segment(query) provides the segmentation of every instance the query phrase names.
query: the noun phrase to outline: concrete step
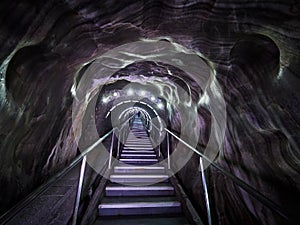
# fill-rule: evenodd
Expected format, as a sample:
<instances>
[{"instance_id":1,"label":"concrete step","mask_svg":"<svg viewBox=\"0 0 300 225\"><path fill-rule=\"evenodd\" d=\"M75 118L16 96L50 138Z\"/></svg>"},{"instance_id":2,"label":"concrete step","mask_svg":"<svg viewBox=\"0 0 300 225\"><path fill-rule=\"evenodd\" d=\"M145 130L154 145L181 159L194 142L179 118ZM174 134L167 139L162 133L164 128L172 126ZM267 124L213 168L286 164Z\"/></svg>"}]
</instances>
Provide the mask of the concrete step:
<instances>
[{"instance_id":1,"label":"concrete step","mask_svg":"<svg viewBox=\"0 0 300 225\"><path fill-rule=\"evenodd\" d=\"M153 150L153 147L143 147L131 146L133 147L124 146L123 150Z\"/></svg>"},{"instance_id":2,"label":"concrete step","mask_svg":"<svg viewBox=\"0 0 300 225\"><path fill-rule=\"evenodd\" d=\"M165 168L161 166L131 166L123 165L119 165L114 167L114 173L120 173L124 174L128 173L135 174L156 174L165 173Z\"/></svg>"},{"instance_id":3,"label":"concrete step","mask_svg":"<svg viewBox=\"0 0 300 225\"><path fill-rule=\"evenodd\" d=\"M138 136L140 137L131 137L133 138L128 137L126 141L126 143L135 143L139 142L142 143L144 142L151 143L150 139L148 138L150 137L144 137Z\"/></svg>"},{"instance_id":4,"label":"concrete step","mask_svg":"<svg viewBox=\"0 0 300 225\"><path fill-rule=\"evenodd\" d=\"M132 154L130 153L136 154L134 153L139 154L155 154L155 152L152 148L151 150L124 150L120 153L127 153Z\"/></svg>"},{"instance_id":5,"label":"concrete step","mask_svg":"<svg viewBox=\"0 0 300 225\"><path fill-rule=\"evenodd\" d=\"M130 133L128 135L142 134L147 135L146 129L145 131L144 129L140 128L142 129L138 128L136 129L132 129Z\"/></svg>"},{"instance_id":6,"label":"concrete step","mask_svg":"<svg viewBox=\"0 0 300 225\"><path fill-rule=\"evenodd\" d=\"M144 184L151 183L168 182L168 175L164 174L112 174L110 177L110 181L116 183L126 184L135 183L141 184L146 183Z\"/></svg>"},{"instance_id":7,"label":"concrete step","mask_svg":"<svg viewBox=\"0 0 300 225\"><path fill-rule=\"evenodd\" d=\"M140 144L132 143L125 143L124 146L133 147L152 147L153 148L152 144L150 143L138 143Z\"/></svg>"},{"instance_id":8,"label":"concrete step","mask_svg":"<svg viewBox=\"0 0 300 225\"><path fill-rule=\"evenodd\" d=\"M126 186L118 184L116 184L110 183L106 188L106 196L173 196L174 194L174 187L170 185L166 184L155 184L147 186Z\"/></svg>"},{"instance_id":9,"label":"concrete step","mask_svg":"<svg viewBox=\"0 0 300 225\"><path fill-rule=\"evenodd\" d=\"M149 149L149 147L153 148L153 145L150 143L142 143L138 144L134 143L130 144L132 143L125 143L124 146L127 147L148 147Z\"/></svg>"},{"instance_id":10,"label":"concrete step","mask_svg":"<svg viewBox=\"0 0 300 225\"><path fill-rule=\"evenodd\" d=\"M149 144L150 145L142 144L144 145L140 145L132 144L133 145L129 144L125 144L124 147L124 149L129 148L133 149L140 148L153 149L153 146Z\"/></svg>"},{"instance_id":11,"label":"concrete step","mask_svg":"<svg viewBox=\"0 0 300 225\"><path fill-rule=\"evenodd\" d=\"M147 132L143 131L133 131L135 132L130 132L128 135L129 138L133 137L134 138L137 136L141 135L145 137L149 138L149 136Z\"/></svg>"},{"instance_id":12,"label":"concrete step","mask_svg":"<svg viewBox=\"0 0 300 225\"><path fill-rule=\"evenodd\" d=\"M93 225L189 225L188 221L181 215L172 216L168 215L169 216L164 215L160 216L159 215L155 215L155 217L145 217L141 216L132 218L133 217L125 218L127 219L121 218L123 219L119 218L118 219L114 218L102 218L97 220Z\"/></svg>"},{"instance_id":13,"label":"concrete step","mask_svg":"<svg viewBox=\"0 0 300 225\"><path fill-rule=\"evenodd\" d=\"M148 138L150 137L140 138L142 137L136 138L138 137L131 137L133 138L128 137L126 141L127 144L127 142L130 143L135 143L140 141L144 141L148 143L151 143L150 139Z\"/></svg>"},{"instance_id":14,"label":"concrete step","mask_svg":"<svg viewBox=\"0 0 300 225\"><path fill-rule=\"evenodd\" d=\"M120 158L122 159L124 158L139 159L150 159L148 158L152 159L150 158L154 159L152 158L156 159L157 158L156 154L133 154L123 153Z\"/></svg>"},{"instance_id":15,"label":"concrete step","mask_svg":"<svg viewBox=\"0 0 300 225\"><path fill-rule=\"evenodd\" d=\"M139 125L137 126L133 126L132 129L129 130L133 133L136 131L146 132L146 130L144 126L143 125Z\"/></svg>"},{"instance_id":16,"label":"concrete step","mask_svg":"<svg viewBox=\"0 0 300 225\"><path fill-rule=\"evenodd\" d=\"M128 136L127 141L131 141L144 140L148 141L150 140L148 135L146 134L135 134L137 135L132 135Z\"/></svg>"},{"instance_id":17,"label":"concrete step","mask_svg":"<svg viewBox=\"0 0 300 225\"><path fill-rule=\"evenodd\" d=\"M128 136L129 140L131 138L136 139L137 136L142 136L148 138L149 138L148 134L145 132L132 132L134 133L129 133Z\"/></svg>"},{"instance_id":18,"label":"concrete step","mask_svg":"<svg viewBox=\"0 0 300 225\"><path fill-rule=\"evenodd\" d=\"M156 159L132 159L122 158L118 161L128 164L139 165L149 165L158 163L158 159L154 158Z\"/></svg>"},{"instance_id":19,"label":"concrete step","mask_svg":"<svg viewBox=\"0 0 300 225\"><path fill-rule=\"evenodd\" d=\"M148 135L149 134L144 133L146 134L142 134L140 133L138 134L129 134L127 138L127 141L136 141L140 139L141 139L145 140L150 141L150 139Z\"/></svg>"},{"instance_id":20,"label":"concrete step","mask_svg":"<svg viewBox=\"0 0 300 225\"><path fill-rule=\"evenodd\" d=\"M153 149L153 146L151 145L124 145L124 149L134 149L138 150L139 149Z\"/></svg>"},{"instance_id":21,"label":"concrete step","mask_svg":"<svg viewBox=\"0 0 300 225\"><path fill-rule=\"evenodd\" d=\"M156 215L173 214L177 214L181 213L181 204L173 197L115 197L105 197L101 203L98 208L100 216L114 216L137 215Z\"/></svg>"},{"instance_id":22,"label":"concrete step","mask_svg":"<svg viewBox=\"0 0 300 225\"><path fill-rule=\"evenodd\" d=\"M135 132L130 132L128 135L129 138L133 138L131 137L136 138L136 136L143 135L141 136L148 137L149 139L148 133L144 131L133 131Z\"/></svg>"}]
</instances>

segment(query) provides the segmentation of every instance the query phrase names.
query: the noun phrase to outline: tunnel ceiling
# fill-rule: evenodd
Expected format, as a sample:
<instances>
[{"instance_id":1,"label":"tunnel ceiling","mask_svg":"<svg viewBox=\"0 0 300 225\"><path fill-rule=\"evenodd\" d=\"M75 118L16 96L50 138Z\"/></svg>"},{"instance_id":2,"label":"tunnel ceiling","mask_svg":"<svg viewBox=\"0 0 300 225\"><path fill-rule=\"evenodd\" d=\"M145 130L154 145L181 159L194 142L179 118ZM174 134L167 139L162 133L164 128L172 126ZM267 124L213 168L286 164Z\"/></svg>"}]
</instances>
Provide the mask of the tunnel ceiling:
<instances>
[{"instance_id":1,"label":"tunnel ceiling","mask_svg":"<svg viewBox=\"0 0 300 225\"><path fill-rule=\"evenodd\" d=\"M168 101L179 101L180 97L176 91L172 94L172 90L181 88L183 91L187 92L193 101L198 102L203 92L203 91L196 81L183 71L173 67L173 66L144 61L142 62L134 63L120 70L111 76L109 79L97 84L103 86L100 91L99 97L111 97L114 99L121 97L129 99L132 98L141 98L146 97L150 99L152 97L158 97L166 99Z\"/></svg>"},{"instance_id":2,"label":"tunnel ceiling","mask_svg":"<svg viewBox=\"0 0 300 225\"><path fill-rule=\"evenodd\" d=\"M168 89L173 90L175 85L190 93L192 105L197 117L192 120L182 116L175 110L169 120L173 130L179 134L183 123L191 127L200 126L196 145L203 151L210 138L212 121L219 116L211 112L226 113L226 132L215 158L216 163L255 188L278 205L283 206L289 216L300 220L298 213L300 193L299 107L300 73L300 3L294 0L236 1L203 0L195 1L154 0L134 1L130 0L118 1L54 0L45 1L23 0L10 1L4 0L0 2L0 74L1 78L0 159L0 213L6 210L56 172L67 165L78 153L72 126L80 122L73 107L75 101L101 100L105 95L122 90L132 83L161 91L156 95L169 102L175 99L168 96ZM95 79L90 84L101 85L102 89L93 89L89 99L85 92L78 91L78 87L102 55L121 46L140 41L146 43L150 41L170 44L182 54L195 55L205 63L210 72L205 86L196 74L204 69L193 64L194 73L188 73L177 66L153 60L156 48L146 50L154 54L136 62L115 60L119 63L123 62L116 72L103 80ZM252 198L213 168L207 169L209 190L212 194L212 212L215 224L258 224L290 224L277 214ZM196 156L177 174L197 210L201 213L206 212L198 170L199 160ZM104 134L109 124L104 117L112 106L109 102L102 102L102 106L92 110L102 127L98 134ZM221 95L227 108L219 107L222 103L211 106L213 100L217 102ZM217 135L220 125L217 119L215 125ZM178 105L183 104L183 100L177 97ZM130 48L127 53L131 53L135 48ZM174 58L178 66L182 63ZM86 112L83 106L80 111Z\"/></svg>"}]
</instances>

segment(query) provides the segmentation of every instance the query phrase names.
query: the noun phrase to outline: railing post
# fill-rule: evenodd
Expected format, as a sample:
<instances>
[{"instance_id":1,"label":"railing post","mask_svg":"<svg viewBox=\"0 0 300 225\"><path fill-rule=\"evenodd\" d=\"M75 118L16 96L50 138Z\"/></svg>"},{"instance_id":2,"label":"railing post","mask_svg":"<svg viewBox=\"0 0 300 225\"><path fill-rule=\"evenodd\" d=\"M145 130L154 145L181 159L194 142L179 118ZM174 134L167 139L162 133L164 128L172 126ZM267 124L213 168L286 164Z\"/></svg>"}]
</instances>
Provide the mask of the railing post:
<instances>
[{"instance_id":1,"label":"railing post","mask_svg":"<svg viewBox=\"0 0 300 225\"><path fill-rule=\"evenodd\" d=\"M112 136L111 144L110 148L109 163L108 168L111 169L112 154L113 150L114 142L114 133L113 131Z\"/></svg>"},{"instance_id":2,"label":"railing post","mask_svg":"<svg viewBox=\"0 0 300 225\"><path fill-rule=\"evenodd\" d=\"M168 169L170 169L170 145L169 134L170 133L166 132L167 134L166 139L167 137L167 155L168 165Z\"/></svg>"},{"instance_id":3,"label":"railing post","mask_svg":"<svg viewBox=\"0 0 300 225\"><path fill-rule=\"evenodd\" d=\"M203 159L200 155L200 164L202 179L203 186L205 197L206 206L207 210L208 224L211 225L212 225L211 215L210 208L209 198L208 193L207 186L206 182L204 169L203 164Z\"/></svg>"},{"instance_id":4,"label":"railing post","mask_svg":"<svg viewBox=\"0 0 300 225\"><path fill-rule=\"evenodd\" d=\"M119 157L120 153L120 144L121 140L120 142L121 134L121 133L119 133L118 138L117 152L117 159ZM121 130L119 131L121 132Z\"/></svg>"},{"instance_id":5,"label":"railing post","mask_svg":"<svg viewBox=\"0 0 300 225\"><path fill-rule=\"evenodd\" d=\"M161 155L161 145L159 143L158 150L158 154L160 158Z\"/></svg>"},{"instance_id":6,"label":"railing post","mask_svg":"<svg viewBox=\"0 0 300 225\"><path fill-rule=\"evenodd\" d=\"M86 164L86 156L87 158L86 154L83 158L80 171L80 175L78 185L76 198L75 202L75 206L74 210L73 217L72 225L76 225L77 221L78 212L80 200L81 195L82 187L84 176Z\"/></svg>"}]
</instances>

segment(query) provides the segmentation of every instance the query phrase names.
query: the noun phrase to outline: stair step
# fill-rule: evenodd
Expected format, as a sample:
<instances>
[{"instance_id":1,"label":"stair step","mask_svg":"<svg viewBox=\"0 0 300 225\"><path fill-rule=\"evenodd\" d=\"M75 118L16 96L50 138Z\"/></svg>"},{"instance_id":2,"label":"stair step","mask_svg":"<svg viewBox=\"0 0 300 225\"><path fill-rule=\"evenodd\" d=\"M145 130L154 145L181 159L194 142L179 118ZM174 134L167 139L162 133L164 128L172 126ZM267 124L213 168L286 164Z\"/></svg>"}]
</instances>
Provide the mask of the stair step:
<instances>
[{"instance_id":1,"label":"stair step","mask_svg":"<svg viewBox=\"0 0 300 225\"><path fill-rule=\"evenodd\" d=\"M129 132L128 137L136 137L138 135L142 135L148 137L149 137L148 133L144 130L145 131L141 130L134 130L133 132Z\"/></svg>"},{"instance_id":2,"label":"stair step","mask_svg":"<svg viewBox=\"0 0 300 225\"><path fill-rule=\"evenodd\" d=\"M119 165L114 167L114 172L117 173L130 173L134 174L139 173L150 174L148 173L155 174L163 173L165 172L165 168L161 166L127 166Z\"/></svg>"},{"instance_id":3,"label":"stair step","mask_svg":"<svg viewBox=\"0 0 300 225\"><path fill-rule=\"evenodd\" d=\"M147 151L147 149L152 150L153 148L153 146L139 146L135 145L131 146L126 145L125 147L124 145L124 149L131 149L138 150L142 149L142 150L146 149Z\"/></svg>"},{"instance_id":4,"label":"stair step","mask_svg":"<svg viewBox=\"0 0 300 225\"><path fill-rule=\"evenodd\" d=\"M144 215L173 214L177 214L181 213L181 206L179 202L156 202L151 203L145 202L137 202L135 203L114 203L116 204L111 203L103 204L99 205L99 215L102 216L114 216L135 215Z\"/></svg>"},{"instance_id":5,"label":"stair step","mask_svg":"<svg viewBox=\"0 0 300 225\"><path fill-rule=\"evenodd\" d=\"M136 141L141 139L142 136L145 141L150 141L149 136L146 134L140 134L142 133L138 134L128 135L127 140L128 141Z\"/></svg>"},{"instance_id":6,"label":"stair step","mask_svg":"<svg viewBox=\"0 0 300 225\"><path fill-rule=\"evenodd\" d=\"M152 148L151 150L124 150L120 153L135 153L139 154L143 153L148 154L155 154L155 152Z\"/></svg>"},{"instance_id":7,"label":"stair step","mask_svg":"<svg viewBox=\"0 0 300 225\"><path fill-rule=\"evenodd\" d=\"M189 225L189 224L186 219L182 216L167 216L159 217L157 214L155 217L145 218L141 216L139 217L130 218L122 219L111 218L107 219L100 219L96 221L93 225Z\"/></svg>"},{"instance_id":8,"label":"stair step","mask_svg":"<svg viewBox=\"0 0 300 225\"><path fill-rule=\"evenodd\" d=\"M128 140L139 140L137 139L143 138L149 140L149 137L147 133L137 132L133 133L135 134L128 135Z\"/></svg>"},{"instance_id":9,"label":"stair step","mask_svg":"<svg viewBox=\"0 0 300 225\"><path fill-rule=\"evenodd\" d=\"M147 140L145 141L149 141L149 136L147 134L137 133L136 134L130 135L128 135L127 140L128 141L136 141L142 139Z\"/></svg>"},{"instance_id":10,"label":"stair step","mask_svg":"<svg viewBox=\"0 0 300 225\"><path fill-rule=\"evenodd\" d=\"M146 134L138 133L140 134L136 133L131 135L130 134L128 135L127 140L128 141L136 141L142 139L146 141L150 141L148 134L144 133Z\"/></svg>"},{"instance_id":11,"label":"stair step","mask_svg":"<svg viewBox=\"0 0 300 225\"><path fill-rule=\"evenodd\" d=\"M164 224L181 225L188 224L182 215L181 207L181 203L176 199L174 187L168 183L169 177L165 172L165 166L151 165L158 163L158 159L148 135L141 120L136 118L121 152L119 165L114 166L114 172L110 177L110 182L105 188L105 196L102 200L102 202L98 207L98 214L103 217L94 224L117 225L147 225L153 224L160 225ZM124 218L119 218L115 216L127 216Z\"/></svg>"},{"instance_id":12,"label":"stair step","mask_svg":"<svg viewBox=\"0 0 300 225\"><path fill-rule=\"evenodd\" d=\"M128 136L129 139L134 138L132 139L137 139L137 136L142 136L146 138L149 138L149 135L145 132L137 132L137 131L133 133L129 133Z\"/></svg>"},{"instance_id":13,"label":"stair step","mask_svg":"<svg viewBox=\"0 0 300 225\"><path fill-rule=\"evenodd\" d=\"M133 140L131 141L127 140L124 144L125 145L152 145L152 142L149 142L147 137L147 139L143 139L141 138L137 140Z\"/></svg>"},{"instance_id":14,"label":"stair step","mask_svg":"<svg viewBox=\"0 0 300 225\"><path fill-rule=\"evenodd\" d=\"M138 187L134 186L128 186L109 184L106 188L106 196L170 196L174 195L174 187L171 186L166 184L162 185L139 186Z\"/></svg>"},{"instance_id":15,"label":"stair step","mask_svg":"<svg viewBox=\"0 0 300 225\"><path fill-rule=\"evenodd\" d=\"M136 146L132 147L124 146L124 148L122 149L127 150L153 150L153 147L138 147Z\"/></svg>"},{"instance_id":16,"label":"stair step","mask_svg":"<svg viewBox=\"0 0 300 225\"><path fill-rule=\"evenodd\" d=\"M139 159L141 160L137 159L122 159L121 157L120 161L123 162L128 163L129 162L133 162L137 161L137 162L141 161L141 163L146 162L154 162L154 163L158 162L158 159L157 158L153 159Z\"/></svg>"},{"instance_id":17,"label":"stair step","mask_svg":"<svg viewBox=\"0 0 300 225\"><path fill-rule=\"evenodd\" d=\"M126 202L128 203L145 202L150 202L148 203L157 202L162 202L166 201L167 202L171 202L178 201L176 197L172 196L167 196L163 197L159 196L152 197L150 196L146 197L142 196L143 197L104 197L102 201L102 203L122 203Z\"/></svg>"},{"instance_id":18,"label":"stair step","mask_svg":"<svg viewBox=\"0 0 300 225\"><path fill-rule=\"evenodd\" d=\"M134 128L130 130L131 132L129 133L133 134L137 132L140 132L147 133L144 127L142 126L135 126L137 127L132 127Z\"/></svg>"},{"instance_id":19,"label":"stair step","mask_svg":"<svg viewBox=\"0 0 300 225\"><path fill-rule=\"evenodd\" d=\"M149 152L141 154L135 152L133 153L126 153L122 152L121 155L129 156L138 157L138 156L142 157L147 156L145 157L149 156L147 157L153 156L151 157L156 157L156 153L155 155L154 151L150 151L152 152Z\"/></svg>"},{"instance_id":20,"label":"stair step","mask_svg":"<svg viewBox=\"0 0 300 225\"><path fill-rule=\"evenodd\" d=\"M157 154L121 154L121 159L124 158L140 159L144 159L147 158L145 159L154 158L156 159L157 156L155 155Z\"/></svg>"},{"instance_id":21,"label":"stair step","mask_svg":"<svg viewBox=\"0 0 300 225\"><path fill-rule=\"evenodd\" d=\"M152 144L139 144L131 143L133 144L125 143L124 147L133 148L138 147L142 148L140 147L147 148L153 148Z\"/></svg>"},{"instance_id":22,"label":"stair step","mask_svg":"<svg viewBox=\"0 0 300 225\"><path fill-rule=\"evenodd\" d=\"M168 175L164 174L123 174L113 174L110 176L110 180L111 182L127 184L132 183L140 183L138 184L146 183L144 184L150 183L167 182L168 180Z\"/></svg>"},{"instance_id":23,"label":"stair step","mask_svg":"<svg viewBox=\"0 0 300 225\"><path fill-rule=\"evenodd\" d=\"M141 142L137 143L139 142L125 142L124 146L151 146L152 148L152 143L148 143L147 141L147 143L139 141Z\"/></svg>"},{"instance_id":24,"label":"stair step","mask_svg":"<svg viewBox=\"0 0 300 225\"><path fill-rule=\"evenodd\" d=\"M136 131L132 132L132 133L128 135L128 137L133 138L134 138L139 135L146 137L149 137L147 133L148 132L142 131Z\"/></svg>"},{"instance_id":25,"label":"stair step","mask_svg":"<svg viewBox=\"0 0 300 225\"><path fill-rule=\"evenodd\" d=\"M142 165L140 164L145 165L149 165L158 163L158 160L156 159L129 159L123 158L119 160L121 161L119 162L127 163L127 164Z\"/></svg>"},{"instance_id":26,"label":"stair step","mask_svg":"<svg viewBox=\"0 0 300 225\"><path fill-rule=\"evenodd\" d=\"M133 141L137 141L142 139L148 142L150 141L150 139L148 135L146 134L140 134L142 133L138 134L128 135L127 140L128 142Z\"/></svg>"},{"instance_id":27,"label":"stair step","mask_svg":"<svg viewBox=\"0 0 300 225\"><path fill-rule=\"evenodd\" d=\"M181 213L181 204L175 198L169 197L148 197L150 198L144 197L139 198L137 197L104 197L102 203L98 207L100 217L101 216L112 216L135 215L147 215L170 214L177 214Z\"/></svg>"}]
</instances>

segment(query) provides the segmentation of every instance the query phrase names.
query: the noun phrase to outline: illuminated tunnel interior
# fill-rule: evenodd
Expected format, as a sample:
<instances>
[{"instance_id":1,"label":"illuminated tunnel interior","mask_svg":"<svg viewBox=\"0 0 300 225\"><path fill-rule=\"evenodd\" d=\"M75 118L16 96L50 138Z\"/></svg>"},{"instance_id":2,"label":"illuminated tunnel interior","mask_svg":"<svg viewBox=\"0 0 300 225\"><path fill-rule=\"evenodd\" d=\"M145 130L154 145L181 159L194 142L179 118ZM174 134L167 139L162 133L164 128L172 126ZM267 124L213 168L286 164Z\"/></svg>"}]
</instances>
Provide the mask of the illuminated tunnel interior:
<instances>
[{"instance_id":1,"label":"illuminated tunnel interior","mask_svg":"<svg viewBox=\"0 0 300 225\"><path fill-rule=\"evenodd\" d=\"M58 0L37 1L33 0L2 0L0 6L0 224L56 224L60 225L91 224L133 224L283 225L300 224L300 131L299 96L300 84L300 3L296 0L253 1L191 0L126 0L122 1ZM121 174L135 166L144 170L164 170L159 174ZM123 171L124 164L131 168Z\"/></svg>"}]
</instances>

